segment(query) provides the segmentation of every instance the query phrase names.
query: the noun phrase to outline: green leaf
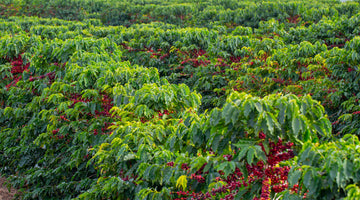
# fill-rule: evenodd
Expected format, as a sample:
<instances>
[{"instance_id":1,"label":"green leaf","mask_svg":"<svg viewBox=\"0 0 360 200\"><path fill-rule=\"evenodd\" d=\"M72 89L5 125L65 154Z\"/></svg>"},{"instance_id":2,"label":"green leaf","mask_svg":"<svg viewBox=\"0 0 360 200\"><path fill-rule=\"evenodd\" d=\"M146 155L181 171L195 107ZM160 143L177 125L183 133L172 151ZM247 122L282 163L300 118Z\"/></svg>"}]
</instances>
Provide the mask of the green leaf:
<instances>
[{"instance_id":1,"label":"green leaf","mask_svg":"<svg viewBox=\"0 0 360 200\"><path fill-rule=\"evenodd\" d=\"M239 116L240 116L240 111L235 107L231 117L231 120L234 125L237 124Z\"/></svg>"},{"instance_id":2,"label":"green leaf","mask_svg":"<svg viewBox=\"0 0 360 200\"><path fill-rule=\"evenodd\" d=\"M268 143L264 141L263 143L262 143L265 150L265 153L268 154L269 154L270 148L269 149L269 144Z\"/></svg>"},{"instance_id":3,"label":"green leaf","mask_svg":"<svg viewBox=\"0 0 360 200\"><path fill-rule=\"evenodd\" d=\"M221 135L222 137L221 133L218 132L213 138L212 143L212 147L213 151L217 152L218 150L219 144L221 140Z\"/></svg>"},{"instance_id":4,"label":"green leaf","mask_svg":"<svg viewBox=\"0 0 360 200\"><path fill-rule=\"evenodd\" d=\"M256 108L259 113L262 113L263 111L263 110L262 106L260 102L256 102L255 105Z\"/></svg>"},{"instance_id":5,"label":"green leaf","mask_svg":"<svg viewBox=\"0 0 360 200\"><path fill-rule=\"evenodd\" d=\"M275 133L274 132L274 121L271 115L271 113L266 112L266 121L267 127L271 134Z\"/></svg>"},{"instance_id":6,"label":"green leaf","mask_svg":"<svg viewBox=\"0 0 360 200\"><path fill-rule=\"evenodd\" d=\"M297 182L298 184L298 182L300 178L302 173L300 173L302 172L296 169L293 170L291 170L288 177L289 187L290 188L292 188Z\"/></svg>"},{"instance_id":7,"label":"green leaf","mask_svg":"<svg viewBox=\"0 0 360 200\"><path fill-rule=\"evenodd\" d=\"M234 161L230 161L229 164L231 171L234 172L236 168L236 163Z\"/></svg>"},{"instance_id":8,"label":"green leaf","mask_svg":"<svg viewBox=\"0 0 360 200\"><path fill-rule=\"evenodd\" d=\"M199 169L208 161L203 157L202 156L195 158L191 163L191 165L190 163L192 169L200 170Z\"/></svg>"},{"instance_id":9,"label":"green leaf","mask_svg":"<svg viewBox=\"0 0 360 200\"><path fill-rule=\"evenodd\" d=\"M353 165L352 161L350 161L347 159L345 159L343 168L344 170L344 174L347 180L348 179L354 179L353 173L354 169L354 163Z\"/></svg>"},{"instance_id":10,"label":"green leaf","mask_svg":"<svg viewBox=\"0 0 360 200\"><path fill-rule=\"evenodd\" d=\"M95 114L96 108L96 103L90 103L90 106L91 114Z\"/></svg>"},{"instance_id":11,"label":"green leaf","mask_svg":"<svg viewBox=\"0 0 360 200\"><path fill-rule=\"evenodd\" d=\"M222 112L222 116L225 120L225 124L229 124L232 118L232 116L234 112L237 109L230 104L227 104L229 105L225 108L224 109L223 114Z\"/></svg>"},{"instance_id":12,"label":"green leaf","mask_svg":"<svg viewBox=\"0 0 360 200\"><path fill-rule=\"evenodd\" d=\"M210 120L210 125L213 126L219 125L217 124L220 122L221 118L221 111L220 113L218 108L214 108L211 113Z\"/></svg>"},{"instance_id":13,"label":"green leaf","mask_svg":"<svg viewBox=\"0 0 360 200\"><path fill-rule=\"evenodd\" d=\"M226 185L228 183L221 181L216 181L218 182L213 182L210 184L209 185L209 189L214 189L212 188L216 189Z\"/></svg>"},{"instance_id":14,"label":"green leaf","mask_svg":"<svg viewBox=\"0 0 360 200\"><path fill-rule=\"evenodd\" d=\"M229 162L224 162L222 163L215 168L218 170L220 170L225 171L223 170L227 167L228 163Z\"/></svg>"},{"instance_id":15,"label":"green leaf","mask_svg":"<svg viewBox=\"0 0 360 200\"><path fill-rule=\"evenodd\" d=\"M300 125L300 118L297 116L293 118L292 123L292 127L295 137L297 137L299 133L301 128Z\"/></svg>"},{"instance_id":16,"label":"green leaf","mask_svg":"<svg viewBox=\"0 0 360 200\"><path fill-rule=\"evenodd\" d=\"M234 161L228 161L230 162L225 162L221 163L218 167L215 168L218 170L220 170L224 172L225 174L223 175L227 176L235 171L236 165Z\"/></svg>"},{"instance_id":17,"label":"green leaf","mask_svg":"<svg viewBox=\"0 0 360 200\"><path fill-rule=\"evenodd\" d=\"M284 124L285 122L285 116L286 118L285 113L287 107L282 103L280 105L279 111L280 109L278 116L278 122L279 120L280 124Z\"/></svg>"},{"instance_id":18,"label":"green leaf","mask_svg":"<svg viewBox=\"0 0 360 200\"><path fill-rule=\"evenodd\" d=\"M332 163L330 169L330 177L334 182L337 176L338 170L338 168L337 163Z\"/></svg>"},{"instance_id":19,"label":"green leaf","mask_svg":"<svg viewBox=\"0 0 360 200\"><path fill-rule=\"evenodd\" d=\"M243 147L239 153L234 159L235 160L239 161L243 159L245 156L249 148L247 147Z\"/></svg>"},{"instance_id":20,"label":"green leaf","mask_svg":"<svg viewBox=\"0 0 360 200\"><path fill-rule=\"evenodd\" d=\"M245 117L248 117L250 113L252 110L253 106L249 100L246 100L243 106L244 108L244 113Z\"/></svg>"},{"instance_id":21,"label":"green leaf","mask_svg":"<svg viewBox=\"0 0 360 200\"><path fill-rule=\"evenodd\" d=\"M263 160L265 163L267 159L267 158L265 154L262 150L261 146L257 145L255 147L256 152L255 154L257 158Z\"/></svg>"},{"instance_id":22,"label":"green leaf","mask_svg":"<svg viewBox=\"0 0 360 200\"><path fill-rule=\"evenodd\" d=\"M223 175L227 177L228 176L235 171L235 163L231 161L232 162L228 162L228 163L225 169L224 168L224 172L225 174Z\"/></svg>"},{"instance_id":23,"label":"green leaf","mask_svg":"<svg viewBox=\"0 0 360 200\"><path fill-rule=\"evenodd\" d=\"M243 195L247 192L248 192L248 191L246 187L242 187L240 188L239 189L239 190L237 194L235 195L234 200L239 200L243 199Z\"/></svg>"},{"instance_id":24,"label":"green leaf","mask_svg":"<svg viewBox=\"0 0 360 200\"><path fill-rule=\"evenodd\" d=\"M230 111L232 107L231 103L227 103L223 109L222 112L222 117L225 118L226 118L226 117Z\"/></svg>"},{"instance_id":25,"label":"green leaf","mask_svg":"<svg viewBox=\"0 0 360 200\"><path fill-rule=\"evenodd\" d=\"M313 180L313 174L314 176L313 171L313 170L311 167L305 174L303 178L303 184L307 187L305 188L310 188L311 185Z\"/></svg>"},{"instance_id":26,"label":"green leaf","mask_svg":"<svg viewBox=\"0 0 360 200\"><path fill-rule=\"evenodd\" d=\"M310 147L307 147L304 151L300 153L300 157L299 155L300 158L298 162L298 164L302 164L302 162L303 162L307 159L308 159L309 154L312 149L312 146L308 146Z\"/></svg>"},{"instance_id":27,"label":"green leaf","mask_svg":"<svg viewBox=\"0 0 360 200\"><path fill-rule=\"evenodd\" d=\"M253 161L255 153L255 149L253 148L249 148L249 149L247 153L247 163L251 165Z\"/></svg>"},{"instance_id":28,"label":"green leaf","mask_svg":"<svg viewBox=\"0 0 360 200\"><path fill-rule=\"evenodd\" d=\"M300 196L296 194L298 193L292 194L289 192L291 191L286 191L286 192L283 197L282 199L287 200L287 199L292 200L301 200L304 198L300 197L298 197Z\"/></svg>"}]
</instances>

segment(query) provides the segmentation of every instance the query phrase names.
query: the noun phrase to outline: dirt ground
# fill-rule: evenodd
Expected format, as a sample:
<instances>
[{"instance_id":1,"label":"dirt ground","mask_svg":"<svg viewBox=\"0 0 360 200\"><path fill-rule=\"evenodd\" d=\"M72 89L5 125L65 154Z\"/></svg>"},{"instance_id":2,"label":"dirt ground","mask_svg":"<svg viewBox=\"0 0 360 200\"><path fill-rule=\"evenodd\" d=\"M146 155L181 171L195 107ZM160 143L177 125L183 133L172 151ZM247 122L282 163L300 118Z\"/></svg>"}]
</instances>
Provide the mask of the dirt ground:
<instances>
[{"instance_id":1,"label":"dirt ground","mask_svg":"<svg viewBox=\"0 0 360 200\"><path fill-rule=\"evenodd\" d=\"M4 184L5 180L6 180L5 178L1 178L1 175L0 177L0 200L11 200L13 199L16 192L16 190L12 188L10 192L9 192L7 188Z\"/></svg>"}]
</instances>

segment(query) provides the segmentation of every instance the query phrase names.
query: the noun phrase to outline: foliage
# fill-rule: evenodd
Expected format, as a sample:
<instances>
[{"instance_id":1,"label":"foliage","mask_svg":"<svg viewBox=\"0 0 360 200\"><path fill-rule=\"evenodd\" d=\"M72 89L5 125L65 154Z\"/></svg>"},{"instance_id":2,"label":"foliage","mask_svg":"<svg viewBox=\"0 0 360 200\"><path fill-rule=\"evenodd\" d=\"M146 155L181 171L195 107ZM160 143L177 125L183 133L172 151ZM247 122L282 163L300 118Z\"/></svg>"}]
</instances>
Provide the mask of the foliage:
<instances>
[{"instance_id":1,"label":"foliage","mask_svg":"<svg viewBox=\"0 0 360 200\"><path fill-rule=\"evenodd\" d=\"M43 1L17 0L0 2L0 48L0 171L12 185L22 190L20 199L269 199L357 199L360 193L358 153L360 127L359 120L359 66L360 54L358 2L341 3L333 0L311 1L238 1L228 0L191 2L178 0L162 1Z\"/></svg>"}]
</instances>

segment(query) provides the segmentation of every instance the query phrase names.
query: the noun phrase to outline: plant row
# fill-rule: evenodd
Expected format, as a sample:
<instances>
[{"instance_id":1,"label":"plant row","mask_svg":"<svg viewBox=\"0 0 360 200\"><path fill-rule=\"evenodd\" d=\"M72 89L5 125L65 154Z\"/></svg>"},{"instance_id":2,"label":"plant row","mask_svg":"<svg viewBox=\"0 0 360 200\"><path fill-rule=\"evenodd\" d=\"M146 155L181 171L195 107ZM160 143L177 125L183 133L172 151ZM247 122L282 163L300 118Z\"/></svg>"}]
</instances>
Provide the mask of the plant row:
<instances>
[{"instance_id":1,"label":"plant row","mask_svg":"<svg viewBox=\"0 0 360 200\"><path fill-rule=\"evenodd\" d=\"M11 183L22 191L21 199L252 199L355 199L360 195L359 180L359 95L359 56L358 17L352 15L320 19L308 24L290 26L274 19L260 22L256 28L238 26L233 30L225 25L205 28L183 28L161 22L115 27L103 27L99 20L90 19L79 22L52 19L11 17L1 21L0 54L0 173L9 176Z\"/></svg>"}]
</instances>

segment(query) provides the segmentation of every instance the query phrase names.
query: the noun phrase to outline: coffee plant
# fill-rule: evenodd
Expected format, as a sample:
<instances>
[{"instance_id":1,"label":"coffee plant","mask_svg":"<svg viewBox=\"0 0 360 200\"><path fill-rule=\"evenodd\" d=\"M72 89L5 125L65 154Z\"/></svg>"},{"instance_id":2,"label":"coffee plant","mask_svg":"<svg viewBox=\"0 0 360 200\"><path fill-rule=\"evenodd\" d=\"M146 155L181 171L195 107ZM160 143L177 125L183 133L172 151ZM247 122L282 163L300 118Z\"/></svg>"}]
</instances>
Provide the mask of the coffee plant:
<instances>
[{"instance_id":1,"label":"coffee plant","mask_svg":"<svg viewBox=\"0 0 360 200\"><path fill-rule=\"evenodd\" d=\"M157 0L127 1L76 0L58 1L8 0L0 3L0 174L7 178L7 183L18 189L17 199L205 199L243 200L298 199L360 199L359 149L360 123L359 89L360 33L359 2L341 2L336 0L306 1L247 1L221 0L211 1Z\"/></svg>"}]
</instances>

